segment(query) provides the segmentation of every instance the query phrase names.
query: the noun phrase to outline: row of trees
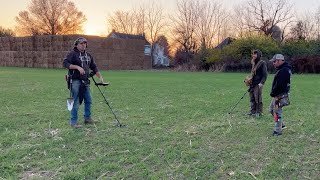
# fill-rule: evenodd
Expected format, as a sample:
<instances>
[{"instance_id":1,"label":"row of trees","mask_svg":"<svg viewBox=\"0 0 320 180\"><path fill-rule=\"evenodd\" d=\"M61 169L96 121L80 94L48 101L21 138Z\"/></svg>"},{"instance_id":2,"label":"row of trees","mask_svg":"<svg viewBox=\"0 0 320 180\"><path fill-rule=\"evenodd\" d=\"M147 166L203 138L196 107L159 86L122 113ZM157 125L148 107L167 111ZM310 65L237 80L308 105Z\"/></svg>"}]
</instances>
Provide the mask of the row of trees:
<instances>
[{"instance_id":1,"label":"row of trees","mask_svg":"<svg viewBox=\"0 0 320 180\"><path fill-rule=\"evenodd\" d=\"M157 1L153 0L140 6L127 11L119 10L109 15L106 19L111 30L131 34L145 34L150 42L154 42L159 35L167 35L175 47L183 48L187 52L196 52L203 46L211 49L225 38L230 36L235 37L246 37L256 33L264 34L280 41L287 39L314 39L319 37L320 33L320 11L303 15L294 14L293 5L287 0L249 0L236 6L231 10L227 10L220 4L218 0L176 0L176 7L174 11L169 13ZM27 9L20 12L16 17L17 27L14 31L21 36L28 35L49 34L53 35L81 33L83 24L86 20L85 14L78 10L74 3L68 0L31 0Z\"/></svg>"},{"instance_id":2,"label":"row of trees","mask_svg":"<svg viewBox=\"0 0 320 180\"><path fill-rule=\"evenodd\" d=\"M7 29L0 26L0 37L9 36L15 36L15 34L11 29Z\"/></svg>"},{"instance_id":3,"label":"row of trees","mask_svg":"<svg viewBox=\"0 0 320 180\"><path fill-rule=\"evenodd\" d=\"M112 30L119 32L131 34L144 34L152 45L159 37L163 40L169 38L171 49L178 53L176 57L182 57L179 63L192 63L196 56L202 62L213 59L210 49L212 49L227 37L240 38L245 38L262 35L266 37L270 37L279 44L285 41L300 40L316 40L320 38L320 12L310 13L303 15L298 15L294 13L293 5L287 0L250 0L237 5L231 10L226 9L216 0L176 0L176 7L174 11L170 13L154 0L126 11L120 10L113 13L106 17L106 22ZM19 35L35 35L46 34L53 35L82 33L82 27L86 19L85 15L77 9L74 3L67 0L31 0L27 10L21 11L16 18L17 26L15 31ZM14 35L11 30L0 28L0 35Z\"/></svg>"},{"instance_id":4,"label":"row of trees","mask_svg":"<svg viewBox=\"0 0 320 180\"><path fill-rule=\"evenodd\" d=\"M309 41L303 40L288 40L280 44L269 36L262 35L258 35L239 39L235 40L230 44L221 49L216 49L218 48L208 50L207 57L206 61L202 65L204 69L215 71L250 71L251 67L251 56L252 50L256 49L260 49L263 54L262 59L268 62L269 68L267 69L271 70L272 64L268 61L277 53L281 53L285 55L286 60L290 62L293 67L293 71L296 73L320 73L320 40L313 40Z\"/></svg>"}]
</instances>

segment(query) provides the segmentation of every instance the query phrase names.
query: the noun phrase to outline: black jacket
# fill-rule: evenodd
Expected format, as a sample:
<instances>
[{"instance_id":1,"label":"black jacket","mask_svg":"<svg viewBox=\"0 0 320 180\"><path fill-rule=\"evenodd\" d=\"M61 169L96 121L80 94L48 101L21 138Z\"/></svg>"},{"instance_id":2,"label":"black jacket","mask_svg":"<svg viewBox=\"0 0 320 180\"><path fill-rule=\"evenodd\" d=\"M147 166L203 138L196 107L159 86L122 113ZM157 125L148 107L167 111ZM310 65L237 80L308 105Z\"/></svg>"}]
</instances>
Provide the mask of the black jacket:
<instances>
[{"instance_id":1,"label":"black jacket","mask_svg":"<svg viewBox=\"0 0 320 180\"><path fill-rule=\"evenodd\" d=\"M277 68L277 71L274 77L273 84L272 82L272 87L270 95L271 97L275 97L281 95L279 94L289 93L290 89L290 81L292 72L291 71L291 66L286 62L285 61L282 65Z\"/></svg>"},{"instance_id":2,"label":"black jacket","mask_svg":"<svg viewBox=\"0 0 320 180\"><path fill-rule=\"evenodd\" d=\"M263 62L262 63L256 70L256 72L254 76L253 74L252 81L252 87L254 87L258 85L260 83L264 84L267 78L267 67L265 62L261 60L259 60Z\"/></svg>"},{"instance_id":3,"label":"black jacket","mask_svg":"<svg viewBox=\"0 0 320 180\"><path fill-rule=\"evenodd\" d=\"M86 51L82 52L81 52L75 47L65 58L63 62L63 66L67 69L68 67L69 71L69 75L71 75L72 79L87 80L89 78L90 70L90 69L95 72L94 73L98 72L98 69L96 65L92 56L88 53ZM85 74L84 75L80 75L80 71L71 69L70 70L69 67L72 63L72 65L77 65L81 67L85 70Z\"/></svg>"}]
</instances>

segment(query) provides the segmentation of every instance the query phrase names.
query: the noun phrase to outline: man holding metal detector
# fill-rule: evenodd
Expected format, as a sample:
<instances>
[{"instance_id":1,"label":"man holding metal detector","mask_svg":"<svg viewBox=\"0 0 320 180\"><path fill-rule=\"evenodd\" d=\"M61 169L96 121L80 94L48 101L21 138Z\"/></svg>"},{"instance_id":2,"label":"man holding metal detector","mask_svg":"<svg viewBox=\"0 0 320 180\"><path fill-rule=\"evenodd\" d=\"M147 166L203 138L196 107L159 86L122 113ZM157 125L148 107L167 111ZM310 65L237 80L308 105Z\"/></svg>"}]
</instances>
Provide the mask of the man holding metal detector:
<instances>
[{"instance_id":1,"label":"man holding metal detector","mask_svg":"<svg viewBox=\"0 0 320 180\"><path fill-rule=\"evenodd\" d=\"M289 96L291 79L291 67L286 61L285 63L284 56L281 54L277 54L273 56L274 57L270 60L273 64L273 65L276 69L277 70L273 80L272 87L270 95L273 98L271 102L269 110L272 115L274 118L275 123L275 127L273 133L274 136L277 136L282 135L282 131L285 127L283 123L282 112L282 107L286 106L290 104L289 100Z\"/></svg>"},{"instance_id":2,"label":"man holding metal detector","mask_svg":"<svg viewBox=\"0 0 320 180\"><path fill-rule=\"evenodd\" d=\"M262 92L263 86L267 78L267 67L265 61L261 60L262 54L262 52L258 49L254 50L252 54L252 58L251 62L252 66L251 75L246 78L244 82L250 88L248 89L249 93L250 101L251 105L251 109L248 115L252 115L258 117L262 115L263 111Z\"/></svg>"},{"instance_id":3,"label":"man holding metal detector","mask_svg":"<svg viewBox=\"0 0 320 180\"><path fill-rule=\"evenodd\" d=\"M93 124L96 122L91 119L91 112L92 98L90 90L90 70L92 70L96 76L100 79L101 83L104 83L103 77L101 75L96 65L92 56L86 51L87 45L87 41L84 37L80 37L75 40L73 49L66 57L63 62L63 66L68 69L69 69L68 74L68 87L70 91L72 101L70 109L71 113L70 114L70 123L71 127L77 128L81 128L82 126L78 124L78 113L79 105L81 105L84 99L84 124Z\"/></svg>"}]
</instances>

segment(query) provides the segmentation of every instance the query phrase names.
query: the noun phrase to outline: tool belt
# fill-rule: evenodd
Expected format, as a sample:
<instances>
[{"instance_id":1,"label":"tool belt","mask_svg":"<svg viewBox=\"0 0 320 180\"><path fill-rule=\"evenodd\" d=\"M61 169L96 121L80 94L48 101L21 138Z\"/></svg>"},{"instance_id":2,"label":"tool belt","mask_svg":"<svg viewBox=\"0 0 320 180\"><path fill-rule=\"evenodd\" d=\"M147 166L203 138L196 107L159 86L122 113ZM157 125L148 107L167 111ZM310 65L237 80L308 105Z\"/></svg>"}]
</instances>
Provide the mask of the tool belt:
<instances>
[{"instance_id":1,"label":"tool belt","mask_svg":"<svg viewBox=\"0 0 320 180\"><path fill-rule=\"evenodd\" d=\"M282 94L280 95L275 97L275 104L279 106L277 107L282 107L290 105L289 95L287 94Z\"/></svg>"}]
</instances>

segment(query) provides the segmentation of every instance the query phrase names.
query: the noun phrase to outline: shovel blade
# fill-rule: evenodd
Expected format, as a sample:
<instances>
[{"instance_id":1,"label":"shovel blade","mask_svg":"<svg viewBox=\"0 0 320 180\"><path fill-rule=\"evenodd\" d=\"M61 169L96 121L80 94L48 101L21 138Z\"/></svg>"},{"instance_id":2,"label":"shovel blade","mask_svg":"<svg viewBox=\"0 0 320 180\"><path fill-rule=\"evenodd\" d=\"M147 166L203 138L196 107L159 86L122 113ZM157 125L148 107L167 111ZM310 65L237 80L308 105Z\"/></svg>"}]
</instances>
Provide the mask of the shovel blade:
<instances>
[{"instance_id":1,"label":"shovel blade","mask_svg":"<svg viewBox=\"0 0 320 180\"><path fill-rule=\"evenodd\" d=\"M74 99L72 98L67 98L67 108L70 112L72 110L74 102Z\"/></svg>"}]
</instances>

